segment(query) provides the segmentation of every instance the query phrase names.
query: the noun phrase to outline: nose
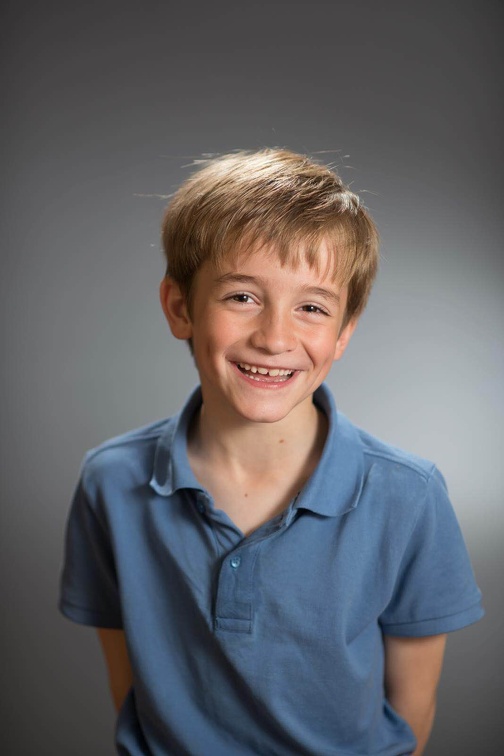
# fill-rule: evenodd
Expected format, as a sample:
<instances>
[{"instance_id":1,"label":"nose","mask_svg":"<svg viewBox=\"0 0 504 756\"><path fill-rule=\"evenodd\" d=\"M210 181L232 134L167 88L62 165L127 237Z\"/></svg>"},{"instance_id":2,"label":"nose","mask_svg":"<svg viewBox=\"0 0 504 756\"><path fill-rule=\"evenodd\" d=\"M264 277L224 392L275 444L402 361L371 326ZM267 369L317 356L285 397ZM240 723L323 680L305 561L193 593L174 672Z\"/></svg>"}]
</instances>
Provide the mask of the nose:
<instances>
[{"instance_id":1,"label":"nose","mask_svg":"<svg viewBox=\"0 0 504 756\"><path fill-rule=\"evenodd\" d=\"M258 317L256 325L251 336L251 342L253 347L271 354L279 354L292 351L296 348L297 340L294 324L289 314L284 312L264 310Z\"/></svg>"}]
</instances>

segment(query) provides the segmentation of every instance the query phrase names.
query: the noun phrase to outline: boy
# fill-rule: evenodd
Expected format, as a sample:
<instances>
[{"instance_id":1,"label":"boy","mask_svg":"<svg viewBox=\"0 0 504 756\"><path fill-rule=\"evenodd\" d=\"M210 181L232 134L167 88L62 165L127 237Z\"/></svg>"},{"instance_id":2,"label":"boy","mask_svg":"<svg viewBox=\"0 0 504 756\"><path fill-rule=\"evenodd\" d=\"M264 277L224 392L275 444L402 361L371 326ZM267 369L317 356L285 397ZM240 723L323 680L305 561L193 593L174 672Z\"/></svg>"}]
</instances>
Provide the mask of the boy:
<instances>
[{"instance_id":1,"label":"boy","mask_svg":"<svg viewBox=\"0 0 504 756\"><path fill-rule=\"evenodd\" d=\"M196 756L422 754L431 729L446 634L481 618L480 595L441 474L432 464L391 447L355 428L337 409L323 382L333 362L344 354L368 297L377 268L377 232L366 210L330 169L282 149L230 155L211 161L179 188L163 221L163 243L169 266L161 287L161 304L174 337L190 342L201 384L178 416L129 433L105 443L87 454L68 523L60 608L72 620L98 627L117 710L116 748L119 754L187 754Z\"/></svg>"}]
</instances>

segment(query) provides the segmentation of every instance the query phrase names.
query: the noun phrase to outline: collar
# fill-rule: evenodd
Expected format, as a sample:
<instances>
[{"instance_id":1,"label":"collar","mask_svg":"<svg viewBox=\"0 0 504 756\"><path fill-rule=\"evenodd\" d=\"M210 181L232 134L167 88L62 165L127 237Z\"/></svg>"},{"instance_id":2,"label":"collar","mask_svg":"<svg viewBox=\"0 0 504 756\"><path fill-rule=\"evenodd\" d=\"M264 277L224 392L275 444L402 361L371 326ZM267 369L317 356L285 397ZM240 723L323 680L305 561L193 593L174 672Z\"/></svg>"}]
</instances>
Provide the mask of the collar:
<instances>
[{"instance_id":1,"label":"collar","mask_svg":"<svg viewBox=\"0 0 504 756\"><path fill-rule=\"evenodd\" d=\"M197 387L192 393L180 413L169 420L166 428L158 440L155 453L153 474L149 484L159 495L170 496L177 490L183 488L191 488L203 490L193 473L189 463L187 451L187 437L190 423L194 414L202 404L201 388Z\"/></svg>"},{"instance_id":2,"label":"collar","mask_svg":"<svg viewBox=\"0 0 504 756\"><path fill-rule=\"evenodd\" d=\"M338 412L331 392L323 383L314 393L313 402L327 415L329 422L328 434L322 455L315 471L296 499L294 509L307 509L323 516L339 516L356 508L363 484L364 464L362 448L357 430L343 414ZM181 412L169 421L156 446L153 474L149 485L160 495L168 497L181 488L203 489L195 477L189 464L187 452L187 434L192 417L202 403L201 387L193 391Z\"/></svg>"},{"instance_id":3,"label":"collar","mask_svg":"<svg viewBox=\"0 0 504 756\"><path fill-rule=\"evenodd\" d=\"M295 505L296 509L307 509L324 516L340 516L354 509L357 505L363 485L364 477L364 458L359 434L353 425L336 407L332 393L326 385L322 384L315 392L313 398L314 402L328 417L329 429L321 458L314 472L298 496Z\"/></svg>"}]
</instances>

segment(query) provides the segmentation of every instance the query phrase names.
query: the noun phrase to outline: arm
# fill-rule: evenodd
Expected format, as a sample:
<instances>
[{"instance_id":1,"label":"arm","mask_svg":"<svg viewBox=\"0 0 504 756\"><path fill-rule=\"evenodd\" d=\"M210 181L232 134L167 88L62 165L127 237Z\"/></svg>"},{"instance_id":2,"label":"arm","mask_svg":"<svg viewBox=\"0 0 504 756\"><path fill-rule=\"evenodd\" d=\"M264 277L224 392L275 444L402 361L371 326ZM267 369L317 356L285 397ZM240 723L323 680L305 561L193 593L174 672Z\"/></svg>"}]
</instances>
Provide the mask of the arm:
<instances>
[{"instance_id":1,"label":"arm","mask_svg":"<svg viewBox=\"0 0 504 756\"><path fill-rule=\"evenodd\" d=\"M436 703L436 692L441 672L447 634L422 637L402 637L384 636L385 658L385 692L388 700L397 713L407 721L417 738L417 746L413 756L422 756L433 725Z\"/></svg>"},{"instance_id":2,"label":"arm","mask_svg":"<svg viewBox=\"0 0 504 756\"><path fill-rule=\"evenodd\" d=\"M123 630L113 629L98 628L98 634L107 665L111 693L117 712L121 707L125 698L132 685L132 673L124 634Z\"/></svg>"}]
</instances>

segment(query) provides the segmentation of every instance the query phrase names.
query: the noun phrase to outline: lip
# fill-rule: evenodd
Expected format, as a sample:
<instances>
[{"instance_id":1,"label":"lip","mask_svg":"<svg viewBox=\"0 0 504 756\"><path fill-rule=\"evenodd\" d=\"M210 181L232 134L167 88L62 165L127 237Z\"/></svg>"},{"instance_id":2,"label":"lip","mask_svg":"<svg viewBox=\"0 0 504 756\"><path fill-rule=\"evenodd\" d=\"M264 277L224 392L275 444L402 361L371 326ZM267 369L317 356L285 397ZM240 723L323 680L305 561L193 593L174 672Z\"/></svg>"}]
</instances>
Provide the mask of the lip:
<instances>
[{"instance_id":1,"label":"lip","mask_svg":"<svg viewBox=\"0 0 504 756\"><path fill-rule=\"evenodd\" d=\"M256 378L251 378L240 370L237 363L233 361L231 364L236 374L250 386L260 389L275 390L279 390L293 384L296 379L300 371L296 370L293 370L293 375L286 379L284 378L279 380L275 377L271 377L267 378L258 374ZM263 367L267 369L291 369L289 368L276 368L271 366L261 365L257 365L254 363L244 363L247 364L253 364L259 367Z\"/></svg>"}]
</instances>

